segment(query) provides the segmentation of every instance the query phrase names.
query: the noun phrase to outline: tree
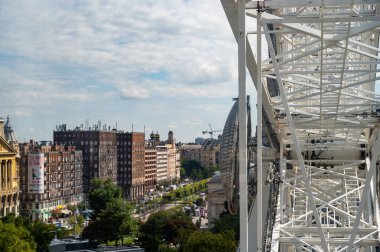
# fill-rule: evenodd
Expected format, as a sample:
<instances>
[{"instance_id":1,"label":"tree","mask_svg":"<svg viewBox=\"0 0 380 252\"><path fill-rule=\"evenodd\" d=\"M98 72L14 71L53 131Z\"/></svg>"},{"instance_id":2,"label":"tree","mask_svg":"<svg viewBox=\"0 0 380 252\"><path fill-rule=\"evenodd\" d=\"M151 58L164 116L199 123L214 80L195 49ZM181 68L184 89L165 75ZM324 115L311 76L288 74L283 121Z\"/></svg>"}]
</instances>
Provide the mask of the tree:
<instances>
[{"instance_id":1,"label":"tree","mask_svg":"<svg viewBox=\"0 0 380 252\"><path fill-rule=\"evenodd\" d=\"M37 246L30 233L25 227L21 226L16 227L14 223L3 223L0 219L0 251L7 252L19 252L17 251L31 252L35 251Z\"/></svg>"},{"instance_id":2,"label":"tree","mask_svg":"<svg viewBox=\"0 0 380 252\"><path fill-rule=\"evenodd\" d=\"M224 213L221 213L219 219L216 219L212 220L213 226L214 227L210 230L214 233L221 233L228 230L233 230L235 234L235 240L239 240L240 227L239 222L239 215L232 215L226 212L222 212Z\"/></svg>"},{"instance_id":3,"label":"tree","mask_svg":"<svg viewBox=\"0 0 380 252\"><path fill-rule=\"evenodd\" d=\"M122 196L122 188L113 183L111 179L102 180L97 178L96 178L92 180L91 184L92 186L89 193L89 200L90 208L94 210L93 218L95 219L96 217L100 212L106 208L107 203L116 198L121 198Z\"/></svg>"},{"instance_id":4,"label":"tree","mask_svg":"<svg viewBox=\"0 0 380 252\"><path fill-rule=\"evenodd\" d=\"M76 234L80 234L82 225L83 225L84 221L84 217L81 215L73 215L71 216L70 216L68 221L71 226L73 227L75 235Z\"/></svg>"},{"instance_id":5,"label":"tree","mask_svg":"<svg viewBox=\"0 0 380 252\"><path fill-rule=\"evenodd\" d=\"M200 198L197 198L195 203L197 206L201 206L205 207L206 205L206 201L199 197Z\"/></svg>"},{"instance_id":6,"label":"tree","mask_svg":"<svg viewBox=\"0 0 380 252\"><path fill-rule=\"evenodd\" d=\"M194 180L198 180L202 178L202 169L203 169L199 162L198 162L194 160L184 160L182 161L181 162L181 167L184 169L185 173L184 177L189 177Z\"/></svg>"},{"instance_id":7,"label":"tree","mask_svg":"<svg viewBox=\"0 0 380 252\"><path fill-rule=\"evenodd\" d=\"M165 211L160 211L149 216L148 220L141 226L139 239L142 243L142 247L144 247L146 252L154 251L158 251L160 245L165 244L168 246L172 244L177 247L181 247L184 243L189 235L196 230L196 226L192 223L191 218L181 211L177 210L170 209Z\"/></svg>"},{"instance_id":8,"label":"tree","mask_svg":"<svg viewBox=\"0 0 380 252\"><path fill-rule=\"evenodd\" d=\"M105 242L107 242L102 238L104 238L103 233L104 235L104 232L102 228L102 223L98 221L90 221L89 225L85 227L83 231L82 232L82 236L84 239L88 239L92 241Z\"/></svg>"},{"instance_id":9,"label":"tree","mask_svg":"<svg viewBox=\"0 0 380 252\"><path fill-rule=\"evenodd\" d=\"M5 223L12 223L14 224L16 220L16 215L14 213L10 213L8 214L2 218L2 221Z\"/></svg>"},{"instance_id":10,"label":"tree","mask_svg":"<svg viewBox=\"0 0 380 252\"><path fill-rule=\"evenodd\" d=\"M184 160L182 161L181 162L181 168L180 170L181 174L181 178L184 178L189 177L193 180L200 180L202 179L211 177L213 174L218 168L217 166L202 167L200 163L198 161L192 160Z\"/></svg>"},{"instance_id":11,"label":"tree","mask_svg":"<svg viewBox=\"0 0 380 252\"><path fill-rule=\"evenodd\" d=\"M83 201L77 204L78 211L79 210L81 212L85 210L86 209L86 205L85 201Z\"/></svg>"},{"instance_id":12,"label":"tree","mask_svg":"<svg viewBox=\"0 0 380 252\"><path fill-rule=\"evenodd\" d=\"M37 221L32 224L30 232L34 238L34 239L37 244L37 251L46 252L44 251L48 252L49 250L49 245L52 240L53 240L55 231L56 231L56 227L52 224L46 224L42 222L38 221Z\"/></svg>"},{"instance_id":13,"label":"tree","mask_svg":"<svg viewBox=\"0 0 380 252\"><path fill-rule=\"evenodd\" d=\"M102 242L108 243L108 241L115 240L117 246L117 241L123 238L125 235L133 233L138 230L137 226L137 222L133 219L131 215L132 211L132 206L128 202L121 198L115 198L110 201L106 203L106 208L100 211L100 212L94 221L93 221L84 229L82 234L83 238L87 238L91 240L96 240Z\"/></svg>"},{"instance_id":14,"label":"tree","mask_svg":"<svg viewBox=\"0 0 380 252\"><path fill-rule=\"evenodd\" d=\"M205 252L221 252L219 251L228 252L235 252L237 249L237 244L234 238L235 235L233 231L225 231L220 234L214 234L208 231L198 231L191 234L188 239L184 245L183 252L196 252L200 251Z\"/></svg>"},{"instance_id":15,"label":"tree","mask_svg":"<svg viewBox=\"0 0 380 252\"><path fill-rule=\"evenodd\" d=\"M49 251L49 245L53 238L56 231L56 227L51 224L46 224L39 221L31 222L30 219L22 216L17 217L13 214L8 214L7 216L3 217L1 223L3 224L3 228L5 227L10 229L10 233L17 230L21 238L25 237L34 242L31 244L31 248L36 247L35 249L40 252ZM17 250L7 250L4 246L2 250L0 246L0 251L25 251L23 249ZM9 237L9 240L12 241L13 237ZM20 244L23 244L22 240ZM18 242L17 240L13 242Z\"/></svg>"}]
</instances>

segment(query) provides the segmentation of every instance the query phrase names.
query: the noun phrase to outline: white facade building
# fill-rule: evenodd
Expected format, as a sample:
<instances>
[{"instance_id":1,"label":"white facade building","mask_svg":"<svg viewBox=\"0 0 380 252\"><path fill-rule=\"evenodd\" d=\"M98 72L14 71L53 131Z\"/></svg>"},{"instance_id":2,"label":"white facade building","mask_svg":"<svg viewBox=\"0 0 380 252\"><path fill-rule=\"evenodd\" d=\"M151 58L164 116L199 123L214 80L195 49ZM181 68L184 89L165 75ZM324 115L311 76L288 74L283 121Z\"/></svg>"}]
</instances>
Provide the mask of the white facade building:
<instances>
[{"instance_id":1,"label":"white facade building","mask_svg":"<svg viewBox=\"0 0 380 252\"><path fill-rule=\"evenodd\" d=\"M157 154L157 183L159 183L165 180L168 180L169 176L168 171L168 150L166 146L156 146Z\"/></svg>"}]
</instances>

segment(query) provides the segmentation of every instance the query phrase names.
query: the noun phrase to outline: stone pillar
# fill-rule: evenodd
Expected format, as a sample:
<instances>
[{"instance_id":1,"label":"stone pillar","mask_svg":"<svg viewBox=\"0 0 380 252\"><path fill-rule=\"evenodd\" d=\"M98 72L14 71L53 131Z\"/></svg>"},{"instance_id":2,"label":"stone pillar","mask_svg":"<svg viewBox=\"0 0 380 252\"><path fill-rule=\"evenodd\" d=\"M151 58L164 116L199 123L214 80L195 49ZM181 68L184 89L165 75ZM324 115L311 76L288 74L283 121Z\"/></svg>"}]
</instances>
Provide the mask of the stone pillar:
<instances>
[{"instance_id":1,"label":"stone pillar","mask_svg":"<svg viewBox=\"0 0 380 252\"><path fill-rule=\"evenodd\" d=\"M9 187L12 191L13 187L13 173L12 160L9 160L8 163L8 167L9 171L8 169L9 183Z\"/></svg>"},{"instance_id":2,"label":"stone pillar","mask_svg":"<svg viewBox=\"0 0 380 252\"><path fill-rule=\"evenodd\" d=\"M6 179L5 172L6 167L5 162L5 160L2 160L1 163L1 170L2 180L1 184L2 190L5 190Z\"/></svg>"},{"instance_id":3,"label":"stone pillar","mask_svg":"<svg viewBox=\"0 0 380 252\"><path fill-rule=\"evenodd\" d=\"M0 165L0 191L3 187L3 174L2 173L3 171L2 166L3 168L3 163L1 160Z\"/></svg>"},{"instance_id":4,"label":"stone pillar","mask_svg":"<svg viewBox=\"0 0 380 252\"><path fill-rule=\"evenodd\" d=\"M5 189L8 189L8 165L6 160L5 162L5 167L4 165L5 170L4 168L5 172Z\"/></svg>"},{"instance_id":5,"label":"stone pillar","mask_svg":"<svg viewBox=\"0 0 380 252\"><path fill-rule=\"evenodd\" d=\"M4 191L6 188L6 181L7 183L6 178L6 162L4 159L2 162L2 187Z\"/></svg>"}]
</instances>

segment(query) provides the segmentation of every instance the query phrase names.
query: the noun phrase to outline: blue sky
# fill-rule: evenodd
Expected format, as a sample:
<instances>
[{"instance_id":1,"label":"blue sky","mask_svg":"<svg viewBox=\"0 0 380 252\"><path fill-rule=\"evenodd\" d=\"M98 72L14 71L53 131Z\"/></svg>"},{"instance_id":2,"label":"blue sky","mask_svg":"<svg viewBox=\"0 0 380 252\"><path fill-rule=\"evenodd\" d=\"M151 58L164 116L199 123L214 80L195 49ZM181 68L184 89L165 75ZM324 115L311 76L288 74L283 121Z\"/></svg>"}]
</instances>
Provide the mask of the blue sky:
<instances>
[{"instance_id":1,"label":"blue sky","mask_svg":"<svg viewBox=\"0 0 380 252\"><path fill-rule=\"evenodd\" d=\"M0 117L10 115L18 141L39 140L51 140L53 130L57 124L66 123L70 129L85 123L86 118L92 125L100 121L109 125L118 125L118 129L130 131L134 124L134 131L143 131L145 126L147 135L152 131L157 131L166 139L168 130L173 131L178 142L189 142L202 135L210 123L214 129L222 129L232 103L232 98L237 96L237 46L221 5L219 1L183 0L169 1L165 0L143 1L136 0L84 1L0 0Z\"/></svg>"}]
</instances>

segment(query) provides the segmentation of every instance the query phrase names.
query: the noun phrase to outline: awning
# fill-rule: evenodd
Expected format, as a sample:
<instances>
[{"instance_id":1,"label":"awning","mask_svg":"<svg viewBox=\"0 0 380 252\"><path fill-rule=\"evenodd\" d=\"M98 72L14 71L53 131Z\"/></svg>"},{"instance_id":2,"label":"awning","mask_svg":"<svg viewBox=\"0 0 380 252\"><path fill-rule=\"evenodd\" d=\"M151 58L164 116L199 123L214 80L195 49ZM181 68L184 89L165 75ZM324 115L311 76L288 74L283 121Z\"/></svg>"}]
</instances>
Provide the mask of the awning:
<instances>
[{"instance_id":1,"label":"awning","mask_svg":"<svg viewBox=\"0 0 380 252\"><path fill-rule=\"evenodd\" d=\"M62 208L61 213L69 215L67 214L71 214L71 211L66 209L63 209Z\"/></svg>"}]
</instances>

